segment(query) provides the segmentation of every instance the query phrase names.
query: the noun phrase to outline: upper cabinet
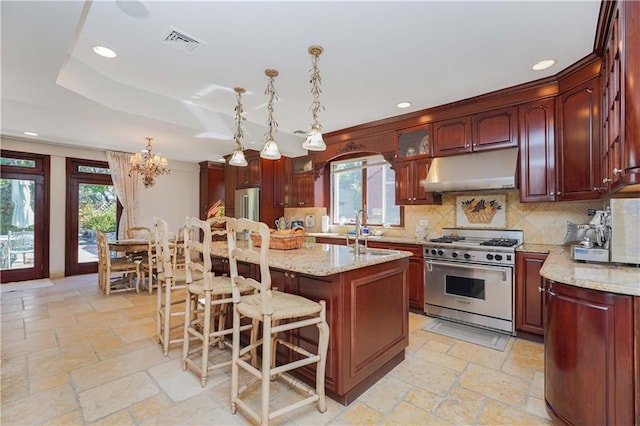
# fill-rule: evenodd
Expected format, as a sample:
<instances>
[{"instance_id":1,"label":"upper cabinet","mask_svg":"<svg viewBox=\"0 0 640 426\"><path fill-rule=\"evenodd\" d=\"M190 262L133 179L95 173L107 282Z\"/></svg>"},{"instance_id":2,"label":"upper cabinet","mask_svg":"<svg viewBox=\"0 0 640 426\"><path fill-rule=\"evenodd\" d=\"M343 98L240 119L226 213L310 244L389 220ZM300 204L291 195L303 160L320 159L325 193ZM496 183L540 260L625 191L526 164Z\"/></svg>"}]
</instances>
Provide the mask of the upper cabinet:
<instances>
[{"instance_id":1,"label":"upper cabinet","mask_svg":"<svg viewBox=\"0 0 640 426\"><path fill-rule=\"evenodd\" d=\"M431 123L426 125L416 126L396 132L396 160L402 160L409 159L418 156L424 157L425 156L431 157L432 155L433 127Z\"/></svg>"},{"instance_id":2,"label":"upper cabinet","mask_svg":"<svg viewBox=\"0 0 640 426\"><path fill-rule=\"evenodd\" d=\"M434 156L438 157L501 148L505 148L518 146L518 110L515 106L478 113L471 116L466 116L448 120L440 121L434 123L435 140L434 145Z\"/></svg>"},{"instance_id":3,"label":"upper cabinet","mask_svg":"<svg viewBox=\"0 0 640 426\"><path fill-rule=\"evenodd\" d=\"M274 194L273 203L274 207L278 207L282 208L291 206L291 199L292 169L291 167L292 159L288 157L283 156L279 159L274 161L274 172L273 177L274 185Z\"/></svg>"},{"instance_id":4,"label":"upper cabinet","mask_svg":"<svg viewBox=\"0 0 640 426\"><path fill-rule=\"evenodd\" d=\"M517 107L509 107L475 114L472 119L472 151L479 151L500 148L518 147L518 111Z\"/></svg>"},{"instance_id":5,"label":"upper cabinet","mask_svg":"<svg viewBox=\"0 0 640 426\"><path fill-rule=\"evenodd\" d=\"M261 187L261 158L259 157L259 153L250 153L245 150L245 155L248 165L245 167L233 167L237 170L236 185L237 188L242 188Z\"/></svg>"},{"instance_id":6,"label":"upper cabinet","mask_svg":"<svg viewBox=\"0 0 640 426\"><path fill-rule=\"evenodd\" d=\"M292 166L293 172L292 183L291 200L290 207L312 207L314 204L314 186L315 180L313 166L313 160L309 155L292 159Z\"/></svg>"},{"instance_id":7,"label":"upper cabinet","mask_svg":"<svg viewBox=\"0 0 640 426\"><path fill-rule=\"evenodd\" d=\"M554 127L555 117L555 98L550 98L519 105L520 149L520 197L522 202L555 201L555 131Z\"/></svg>"},{"instance_id":8,"label":"upper cabinet","mask_svg":"<svg viewBox=\"0 0 640 426\"><path fill-rule=\"evenodd\" d=\"M434 156L437 157L457 154L471 152L471 117L461 117L448 120L440 121L434 123Z\"/></svg>"},{"instance_id":9,"label":"upper cabinet","mask_svg":"<svg viewBox=\"0 0 640 426\"><path fill-rule=\"evenodd\" d=\"M611 193L627 185L640 183L640 2L630 1L606 3L611 6L609 20L603 27L607 31L604 37L602 61L602 134L602 190L606 193Z\"/></svg>"},{"instance_id":10,"label":"upper cabinet","mask_svg":"<svg viewBox=\"0 0 640 426\"><path fill-rule=\"evenodd\" d=\"M425 191L424 187L419 183L426 179L432 160L431 158L423 158L412 161L398 161L395 166L396 204L401 205L434 204L441 204L441 194L436 194Z\"/></svg>"},{"instance_id":11,"label":"upper cabinet","mask_svg":"<svg viewBox=\"0 0 640 426\"><path fill-rule=\"evenodd\" d=\"M584 83L580 84L567 90L563 90L558 97L558 128L557 159L556 163L557 171L557 199L563 201L597 199L601 196L600 188L601 184L600 163L601 163L599 106L600 102L600 78L594 78Z\"/></svg>"}]
</instances>

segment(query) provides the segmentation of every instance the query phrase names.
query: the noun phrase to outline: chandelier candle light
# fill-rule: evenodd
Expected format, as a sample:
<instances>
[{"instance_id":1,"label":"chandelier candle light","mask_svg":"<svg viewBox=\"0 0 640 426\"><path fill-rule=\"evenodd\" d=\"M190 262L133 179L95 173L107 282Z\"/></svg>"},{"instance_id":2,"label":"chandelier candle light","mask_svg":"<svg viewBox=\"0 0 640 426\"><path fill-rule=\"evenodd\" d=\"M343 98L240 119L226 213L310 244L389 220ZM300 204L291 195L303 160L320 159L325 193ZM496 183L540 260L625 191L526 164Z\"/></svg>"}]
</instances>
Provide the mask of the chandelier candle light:
<instances>
[{"instance_id":1,"label":"chandelier candle light","mask_svg":"<svg viewBox=\"0 0 640 426\"><path fill-rule=\"evenodd\" d=\"M313 45L308 48L308 51L312 58L311 82L312 86L311 92L313 96L313 102L310 108L312 112L314 121L306 139L302 146L305 149L313 151L322 151L326 150L326 145L323 140L321 131L322 129L318 119L318 114L320 109L324 110L324 106L319 101L321 79L318 67L318 62L320 54L323 52L323 48L317 45Z\"/></svg>"},{"instance_id":2,"label":"chandelier candle light","mask_svg":"<svg viewBox=\"0 0 640 426\"><path fill-rule=\"evenodd\" d=\"M248 164L243 152L242 139L243 138L242 121L246 119L242 116L243 110L241 98L246 89L235 86L234 90L237 94L237 105L235 109L236 115L235 119L236 123L236 131L234 137L236 144L236 146L229 161L229 166L246 167Z\"/></svg>"},{"instance_id":3,"label":"chandelier candle light","mask_svg":"<svg viewBox=\"0 0 640 426\"><path fill-rule=\"evenodd\" d=\"M267 138L265 144L260 153L260 157L265 159L276 160L282 158L273 134L277 127L278 126L273 117L273 105L274 99L277 99L277 95L274 86L274 78L278 75L278 71L273 69L266 69L265 74L270 78L265 93L269 97L268 106L268 122L269 130L267 134Z\"/></svg>"},{"instance_id":4,"label":"chandelier candle light","mask_svg":"<svg viewBox=\"0 0 640 426\"><path fill-rule=\"evenodd\" d=\"M157 154L152 154L152 147L151 143L154 138L146 137L147 143L146 149L131 156L130 161L131 167L129 175L131 176L131 172L136 172L142 175L142 180L145 188L152 187L155 183L155 177L162 174L169 174L171 170L167 168L168 162L166 158Z\"/></svg>"}]
</instances>

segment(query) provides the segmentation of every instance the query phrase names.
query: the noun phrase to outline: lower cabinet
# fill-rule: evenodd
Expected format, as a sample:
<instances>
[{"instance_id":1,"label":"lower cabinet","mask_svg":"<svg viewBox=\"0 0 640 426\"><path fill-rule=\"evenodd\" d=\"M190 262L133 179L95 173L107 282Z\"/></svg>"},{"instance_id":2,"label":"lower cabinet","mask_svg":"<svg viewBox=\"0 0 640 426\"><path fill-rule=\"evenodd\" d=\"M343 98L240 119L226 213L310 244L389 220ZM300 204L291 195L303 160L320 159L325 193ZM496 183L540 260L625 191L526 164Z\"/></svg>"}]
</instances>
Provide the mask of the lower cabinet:
<instances>
[{"instance_id":1,"label":"lower cabinet","mask_svg":"<svg viewBox=\"0 0 640 426\"><path fill-rule=\"evenodd\" d=\"M515 311L516 330L542 336L544 333L544 299L543 295L544 285L544 278L540 276L540 270L548 254L539 253L521 252L516 252L516 259Z\"/></svg>"},{"instance_id":2,"label":"lower cabinet","mask_svg":"<svg viewBox=\"0 0 640 426\"><path fill-rule=\"evenodd\" d=\"M634 404L638 396L638 383L634 383L638 376L638 353L634 354L640 343L638 330L634 330L634 301L634 297L591 290L548 281L545 293L546 305L545 350L545 400L548 414L557 422L574 425L629 425L638 424L638 414L634 416ZM639 304L635 300L636 310Z\"/></svg>"}]
</instances>

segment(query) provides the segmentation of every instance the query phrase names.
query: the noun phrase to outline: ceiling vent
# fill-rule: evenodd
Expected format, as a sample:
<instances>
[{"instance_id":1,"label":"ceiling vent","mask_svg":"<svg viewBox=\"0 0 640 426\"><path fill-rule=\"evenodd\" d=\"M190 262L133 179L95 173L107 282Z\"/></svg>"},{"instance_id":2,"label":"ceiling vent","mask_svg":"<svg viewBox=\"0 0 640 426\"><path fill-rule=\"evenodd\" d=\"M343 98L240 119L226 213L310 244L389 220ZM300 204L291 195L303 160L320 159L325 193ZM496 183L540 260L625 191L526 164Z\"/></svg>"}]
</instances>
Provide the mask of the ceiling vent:
<instances>
[{"instance_id":1,"label":"ceiling vent","mask_svg":"<svg viewBox=\"0 0 640 426\"><path fill-rule=\"evenodd\" d=\"M187 34L171 26L169 31L165 37L162 43L167 46L187 54L192 55L203 46L207 43Z\"/></svg>"}]
</instances>

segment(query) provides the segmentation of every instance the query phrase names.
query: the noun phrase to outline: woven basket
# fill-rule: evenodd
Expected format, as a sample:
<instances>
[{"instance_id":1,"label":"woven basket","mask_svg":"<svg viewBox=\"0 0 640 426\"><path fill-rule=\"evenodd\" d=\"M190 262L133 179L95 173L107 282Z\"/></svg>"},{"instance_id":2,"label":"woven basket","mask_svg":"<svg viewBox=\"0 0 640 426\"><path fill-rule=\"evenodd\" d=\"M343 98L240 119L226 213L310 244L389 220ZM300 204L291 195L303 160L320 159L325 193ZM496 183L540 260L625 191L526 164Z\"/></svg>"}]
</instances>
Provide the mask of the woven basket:
<instances>
[{"instance_id":1,"label":"woven basket","mask_svg":"<svg viewBox=\"0 0 640 426\"><path fill-rule=\"evenodd\" d=\"M478 212L464 211L469 223L479 223L486 224L491 223L496 213L497 212Z\"/></svg>"},{"instance_id":2,"label":"woven basket","mask_svg":"<svg viewBox=\"0 0 640 426\"><path fill-rule=\"evenodd\" d=\"M305 234L303 233L292 234L288 236L275 235L272 233L269 240L269 248L279 250L287 250L298 249L302 247L305 238ZM260 247L262 242L260 235L255 234L251 234L250 237L255 247Z\"/></svg>"}]
</instances>

